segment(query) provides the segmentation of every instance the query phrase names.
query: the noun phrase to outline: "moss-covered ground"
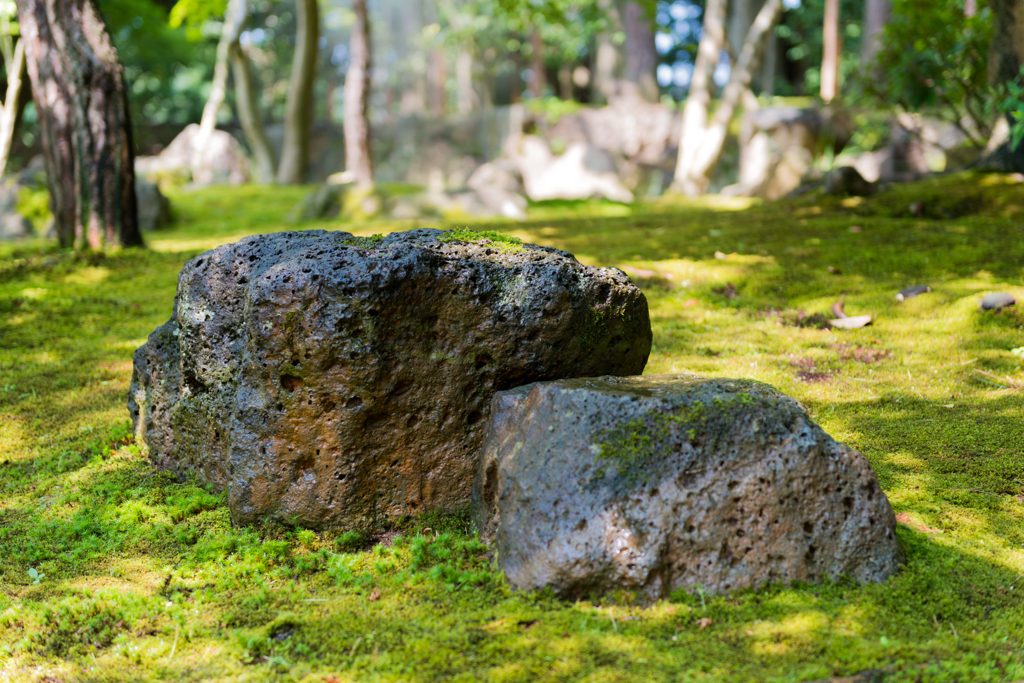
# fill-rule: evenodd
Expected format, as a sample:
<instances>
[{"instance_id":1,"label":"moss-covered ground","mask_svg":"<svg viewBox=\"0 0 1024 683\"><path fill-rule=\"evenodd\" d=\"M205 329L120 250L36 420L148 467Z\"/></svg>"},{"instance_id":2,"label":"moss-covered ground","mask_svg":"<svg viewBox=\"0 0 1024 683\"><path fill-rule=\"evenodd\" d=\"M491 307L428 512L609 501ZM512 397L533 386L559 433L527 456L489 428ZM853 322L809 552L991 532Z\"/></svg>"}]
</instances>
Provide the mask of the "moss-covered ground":
<instances>
[{"instance_id":1,"label":"moss-covered ground","mask_svg":"<svg viewBox=\"0 0 1024 683\"><path fill-rule=\"evenodd\" d=\"M544 594L514 594L492 570L487 552L458 517L414 520L381 543L339 532L231 528L223 497L153 468L130 438L125 407L133 350L170 314L177 272L198 251L252 233L285 229L284 217L305 189L237 188L176 195L177 227L149 237L150 250L88 255L65 254L43 244L0 246L0 681L600 681L804 681L874 669L884 681L1012 681L1024 679L1024 364L1024 314L981 312L978 300L988 291L1008 291L1024 299L1024 184L1011 177L959 175L902 186L863 201L812 196L771 204L666 201L635 207L595 204L538 206L531 222L475 226L566 249L587 263L619 266L644 288L651 306L655 345L647 373L686 371L763 380L800 399L828 432L866 453L899 516L907 568L885 585L778 586L716 599L684 593L645 609L621 599L567 604ZM849 315L876 315L873 325L849 332L816 326L840 299ZM413 226L379 222L354 227L361 236ZM900 304L895 292L918 283L934 291ZM324 221L302 227L354 228Z\"/></svg>"}]
</instances>

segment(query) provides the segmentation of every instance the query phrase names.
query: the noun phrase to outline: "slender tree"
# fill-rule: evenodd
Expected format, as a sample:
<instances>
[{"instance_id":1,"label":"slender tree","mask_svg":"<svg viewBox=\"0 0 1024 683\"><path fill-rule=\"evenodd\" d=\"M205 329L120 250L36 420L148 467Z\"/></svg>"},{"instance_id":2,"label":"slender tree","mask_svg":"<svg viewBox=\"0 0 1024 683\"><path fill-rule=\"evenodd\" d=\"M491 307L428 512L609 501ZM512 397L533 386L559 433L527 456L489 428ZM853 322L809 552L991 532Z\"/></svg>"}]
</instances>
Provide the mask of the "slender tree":
<instances>
[{"instance_id":1,"label":"slender tree","mask_svg":"<svg viewBox=\"0 0 1024 683\"><path fill-rule=\"evenodd\" d=\"M277 177L279 182L287 184L297 184L303 182L307 170L313 111L313 91L319 35L319 13L317 0L297 0L296 5L297 28L294 59L286 101L283 146ZM354 6L362 3L365 11L365 0L354 0Z\"/></svg>"},{"instance_id":2,"label":"slender tree","mask_svg":"<svg viewBox=\"0 0 1024 683\"><path fill-rule=\"evenodd\" d=\"M860 60L863 66L868 67L872 64L878 52L885 26L889 19L891 8L890 0L865 0Z\"/></svg>"},{"instance_id":3,"label":"slender tree","mask_svg":"<svg viewBox=\"0 0 1024 683\"><path fill-rule=\"evenodd\" d=\"M638 1L630 0L623 5L621 13L624 27L625 41L625 78L629 81L637 84L643 97L649 101L657 101L659 97L659 89L656 76L658 62L653 25L653 17Z\"/></svg>"},{"instance_id":4,"label":"slender tree","mask_svg":"<svg viewBox=\"0 0 1024 683\"><path fill-rule=\"evenodd\" d=\"M370 143L370 132L367 114L370 85L371 45L370 24L365 0L353 0L353 9L357 18L352 30L349 49L350 62L345 81L344 98L344 130L346 153L346 169L360 188L373 188L373 170Z\"/></svg>"},{"instance_id":5,"label":"slender tree","mask_svg":"<svg viewBox=\"0 0 1024 683\"><path fill-rule=\"evenodd\" d=\"M691 159L688 166L682 169L686 174L680 184L680 170L677 170L676 182L684 193L694 195L704 194L707 190L710 175L722 154L729 124L737 107L749 89L753 74L759 67L768 34L774 27L782 11L782 0L767 0L749 30L736 64L732 68L729 81L724 90L718 107L710 122L695 141Z\"/></svg>"},{"instance_id":6,"label":"slender tree","mask_svg":"<svg viewBox=\"0 0 1024 683\"><path fill-rule=\"evenodd\" d=\"M265 131L257 101L257 94L253 84L253 75L251 71L249 58L237 40L231 47L229 55L235 87L236 105L240 122L253 156L256 180L261 183L273 183L275 178L275 166L274 151Z\"/></svg>"},{"instance_id":7,"label":"slender tree","mask_svg":"<svg viewBox=\"0 0 1024 683\"><path fill-rule=\"evenodd\" d=\"M834 99L838 92L839 32L839 0L825 0L823 30L823 55L821 71L820 94L822 99L827 103Z\"/></svg>"},{"instance_id":8,"label":"slender tree","mask_svg":"<svg viewBox=\"0 0 1024 683\"><path fill-rule=\"evenodd\" d=\"M699 195L704 190L692 180L698 151L708 125L708 108L710 103L712 78L721 50L725 43L724 24L727 0L707 0L704 12L703 28L683 114L679 153L673 186L675 191L688 195Z\"/></svg>"},{"instance_id":9,"label":"slender tree","mask_svg":"<svg viewBox=\"0 0 1024 683\"><path fill-rule=\"evenodd\" d=\"M22 77L25 70L25 42L19 38L9 56L6 49L4 57L7 68L8 87L0 114L0 179L4 174L12 145L22 85Z\"/></svg>"},{"instance_id":10,"label":"slender tree","mask_svg":"<svg viewBox=\"0 0 1024 683\"><path fill-rule=\"evenodd\" d=\"M93 0L17 0L18 13L37 112L50 193L50 204L61 246L98 248L119 243L125 246L141 245L134 185L134 151L123 70L104 23Z\"/></svg>"}]
</instances>

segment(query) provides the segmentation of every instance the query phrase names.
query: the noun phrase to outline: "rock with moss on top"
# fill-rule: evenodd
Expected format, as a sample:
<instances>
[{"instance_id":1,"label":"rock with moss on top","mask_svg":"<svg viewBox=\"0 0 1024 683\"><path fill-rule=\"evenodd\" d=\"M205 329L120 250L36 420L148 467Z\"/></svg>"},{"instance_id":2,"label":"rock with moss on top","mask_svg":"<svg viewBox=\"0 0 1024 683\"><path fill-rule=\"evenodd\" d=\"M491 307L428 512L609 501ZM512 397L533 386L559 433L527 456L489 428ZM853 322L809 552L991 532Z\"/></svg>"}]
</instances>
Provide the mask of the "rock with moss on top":
<instances>
[{"instance_id":1,"label":"rock with moss on top","mask_svg":"<svg viewBox=\"0 0 1024 683\"><path fill-rule=\"evenodd\" d=\"M238 523L272 520L309 527L370 528L428 510L458 510L469 503L483 431L495 392L535 381L600 374L630 375L642 372L651 348L652 335L646 299L620 270L584 266L564 251L527 244L505 234L423 229L361 238L342 232L307 231L255 236L207 252L187 263L180 275L173 316L136 353L129 405L138 438L157 464L226 489L233 519Z\"/></svg>"},{"instance_id":2,"label":"rock with moss on top","mask_svg":"<svg viewBox=\"0 0 1024 683\"><path fill-rule=\"evenodd\" d=\"M474 491L474 516L483 539L494 541L497 561L512 586L521 589L551 588L562 597L576 599L629 590L644 602L664 597L679 589L718 594L775 582L812 581L848 576L860 581L881 581L898 571L903 556L895 535L895 516L866 458L828 436L795 401L758 381L705 379L690 374L624 378L571 379L534 384L498 393L493 402Z\"/></svg>"}]
</instances>

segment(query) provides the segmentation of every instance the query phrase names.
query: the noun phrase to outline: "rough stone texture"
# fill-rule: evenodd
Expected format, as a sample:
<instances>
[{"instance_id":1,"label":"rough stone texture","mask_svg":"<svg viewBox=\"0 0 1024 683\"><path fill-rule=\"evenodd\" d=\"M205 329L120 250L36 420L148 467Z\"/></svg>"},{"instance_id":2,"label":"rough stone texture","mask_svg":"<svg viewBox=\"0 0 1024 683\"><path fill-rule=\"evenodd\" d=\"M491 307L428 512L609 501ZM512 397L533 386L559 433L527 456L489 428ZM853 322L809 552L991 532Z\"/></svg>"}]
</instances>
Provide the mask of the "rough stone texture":
<instances>
[{"instance_id":1,"label":"rough stone texture","mask_svg":"<svg viewBox=\"0 0 1024 683\"><path fill-rule=\"evenodd\" d=\"M551 586L561 597L578 598L618 589L634 590L644 599L658 599L681 587L714 594L773 582L814 581L846 574L860 581L881 581L897 571L902 555L895 536L895 516L865 457L825 435L798 403L764 384L743 380L704 379L690 374L647 377L581 379L532 384L496 394L474 490L474 515L483 537L494 540L498 562L512 585L523 590Z\"/></svg>"},{"instance_id":2,"label":"rough stone texture","mask_svg":"<svg viewBox=\"0 0 1024 683\"><path fill-rule=\"evenodd\" d=\"M366 527L430 509L454 509L469 503L484 428L495 392L535 381L566 377L641 373L650 352L651 333L646 299L620 270L585 267L566 252L530 245L451 241L451 233L422 229L376 238L357 238L342 232L307 231L256 236L212 250L188 262L180 275L173 317L137 351L129 404L137 436L159 466L195 474L228 492L232 518L241 524L267 518L312 527L336 526Z\"/></svg>"}]
</instances>

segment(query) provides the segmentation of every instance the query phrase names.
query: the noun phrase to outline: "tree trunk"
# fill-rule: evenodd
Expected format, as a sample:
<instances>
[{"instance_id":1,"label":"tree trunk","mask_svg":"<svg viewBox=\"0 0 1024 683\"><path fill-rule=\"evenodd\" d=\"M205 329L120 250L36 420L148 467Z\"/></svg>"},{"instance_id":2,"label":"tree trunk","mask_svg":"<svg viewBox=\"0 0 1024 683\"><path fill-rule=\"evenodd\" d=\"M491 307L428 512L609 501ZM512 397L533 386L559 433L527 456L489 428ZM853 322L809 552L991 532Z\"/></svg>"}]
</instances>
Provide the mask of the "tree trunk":
<instances>
[{"instance_id":1,"label":"tree trunk","mask_svg":"<svg viewBox=\"0 0 1024 683\"><path fill-rule=\"evenodd\" d=\"M312 120L313 95L319 34L319 14L317 0L297 0L297 28L294 58L286 101L283 148L278 173L278 182L285 184L298 184L304 181L307 168ZM355 0L354 4L364 4L362 0Z\"/></svg>"},{"instance_id":2,"label":"tree trunk","mask_svg":"<svg viewBox=\"0 0 1024 683\"><path fill-rule=\"evenodd\" d=\"M472 76L473 66L473 58L470 52L466 51L459 52L456 62L456 74L458 87L457 92L459 113L464 114L471 112L474 107L475 93L474 93Z\"/></svg>"},{"instance_id":3,"label":"tree trunk","mask_svg":"<svg viewBox=\"0 0 1024 683\"><path fill-rule=\"evenodd\" d=\"M697 153L708 124L708 109L711 97L710 89L714 70L719 60L720 51L725 43L724 22L727 0L707 0L701 39L698 45L696 60L683 113L679 153L673 186L674 190L689 196L701 194L703 189L691 181Z\"/></svg>"},{"instance_id":4,"label":"tree trunk","mask_svg":"<svg viewBox=\"0 0 1024 683\"><path fill-rule=\"evenodd\" d=\"M621 29L621 18L614 0L598 0L598 6L607 15L611 31L603 32L596 37L596 53L594 59L592 85L592 101L599 103L606 103L615 95L616 85L622 63L619 46L613 40L613 34Z\"/></svg>"},{"instance_id":5,"label":"tree trunk","mask_svg":"<svg viewBox=\"0 0 1024 683\"><path fill-rule=\"evenodd\" d=\"M0 116L0 179L4 174L12 145L17 118L22 84L22 77L25 70L25 44L24 40L19 39L15 46L11 60L7 62L7 91Z\"/></svg>"},{"instance_id":6,"label":"tree trunk","mask_svg":"<svg viewBox=\"0 0 1024 683\"><path fill-rule=\"evenodd\" d=\"M890 0L865 0L860 61L863 68L870 68L880 47L885 26L888 22L891 11Z\"/></svg>"},{"instance_id":7,"label":"tree trunk","mask_svg":"<svg viewBox=\"0 0 1024 683\"><path fill-rule=\"evenodd\" d=\"M543 40L538 29L533 29L531 36L531 43L532 47L531 60L531 70L533 73L533 78L529 84L529 90L535 99L543 97L546 85L546 70L543 52L544 48Z\"/></svg>"},{"instance_id":8,"label":"tree trunk","mask_svg":"<svg viewBox=\"0 0 1024 683\"><path fill-rule=\"evenodd\" d=\"M653 25L653 19L641 5L634 0L629 0L622 9L621 15L623 20L625 38L625 78L638 86L643 98L654 103L659 100L660 90L657 82L656 71L658 62Z\"/></svg>"},{"instance_id":9,"label":"tree trunk","mask_svg":"<svg viewBox=\"0 0 1024 683\"><path fill-rule=\"evenodd\" d=\"M373 172L370 141L370 132L367 114L370 87L371 43L370 26L366 6L366 0L353 0L353 6L356 16L356 22L352 29L349 49L350 55L350 64L346 76L344 94L344 132L346 152L346 169L360 187L369 188L373 186Z\"/></svg>"},{"instance_id":10,"label":"tree trunk","mask_svg":"<svg viewBox=\"0 0 1024 683\"><path fill-rule=\"evenodd\" d=\"M989 80L992 85L996 86L1021 79L1020 72L1024 59L1024 0L989 0L995 29L988 57ZM1024 143L1013 149L1007 139L981 164L986 167L1006 171L1024 172ZM1006 122L1012 127L1015 123L1008 113ZM994 140L992 145L999 144Z\"/></svg>"},{"instance_id":11,"label":"tree trunk","mask_svg":"<svg viewBox=\"0 0 1024 683\"><path fill-rule=\"evenodd\" d=\"M235 84L236 103L239 119L253 156L256 179L258 183L269 184L273 183L275 178L275 165L274 152L264 129L259 109L248 57L237 41L231 48L230 55L233 76Z\"/></svg>"},{"instance_id":12,"label":"tree trunk","mask_svg":"<svg viewBox=\"0 0 1024 683\"><path fill-rule=\"evenodd\" d=\"M994 33L990 47L988 62L990 84L995 85L1018 79L1021 66L1024 61L1024 0L989 0L993 16Z\"/></svg>"},{"instance_id":13,"label":"tree trunk","mask_svg":"<svg viewBox=\"0 0 1024 683\"><path fill-rule=\"evenodd\" d=\"M782 0L768 0L759 13L748 33L741 52L733 68L719 105L707 129L701 137L687 181L686 187L693 190L693 194L706 194L710 174L721 156L729 124L738 105L749 88L753 72L758 68L768 33L774 28L782 9Z\"/></svg>"},{"instance_id":14,"label":"tree trunk","mask_svg":"<svg viewBox=\"0 0 1024 683\"><path fill-rule=\"evenodd\" d=\"M241 31L247 17L247 0L229 0L222 31L218 46L211 91L203 110L199 131L194 140L191 163L193 180L200 183L209 182L213 178L203 165L203 157L208 145L209 139L217 124L217 117L226 95L230 53L233 47L238 44Z\"/></svg>"},{"instance_id":15,"label":"tree trunk","mask_svg":"<svg viewBox=\"0 0 1024 683\"><path fill-rule=\"evenodd\" d=\"M429 79L428 107L435 114L442 117L445 113L447 96L446 91L447 71L444 51L435 50L431 52Z\"/></svg>"},{"instance_id":16,"label":"tree trunk","mask_svg":"<svg viewBox=\"0 0 1024 683\"><path fill-rule=\"evenodd\" d=\"M839 0L825 0L823 31L823 55L821 73L820 95L824 102L828 103L837 95L838 89L839 32Z\"/></svg>"},{"instance_id":17,"label":"tree trunk","mask_svg":"<svg viewBox=\"0 0 1024 683\"><path fill-rule=\"evenodd\" d=\"M105 26L93 0L17 0L18 12L37 113L50 193L50 202L60 246L100 248L120 242L124 246L141 246L134 183L134 151L123 71Z\"/></svg>"}]
</instances>

